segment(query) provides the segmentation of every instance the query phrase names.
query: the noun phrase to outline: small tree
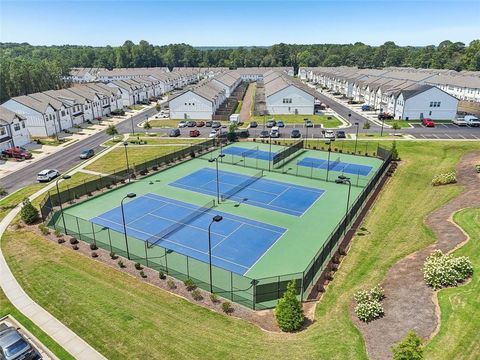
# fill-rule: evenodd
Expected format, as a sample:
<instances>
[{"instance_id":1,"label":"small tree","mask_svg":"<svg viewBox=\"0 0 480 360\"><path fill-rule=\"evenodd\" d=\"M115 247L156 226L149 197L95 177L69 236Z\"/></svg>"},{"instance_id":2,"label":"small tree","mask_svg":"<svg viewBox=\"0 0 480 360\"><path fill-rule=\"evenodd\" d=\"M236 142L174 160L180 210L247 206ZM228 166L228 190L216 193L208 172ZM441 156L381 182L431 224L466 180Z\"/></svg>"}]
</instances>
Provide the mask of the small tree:
<instances>
[{"instance_id":1,"label":"small tree","mask_svg":"<svg viewBox=\"0 0 480 360\"><path fill-rule=\"evenodd\" d=\"M160 112L161 108L161 106L158 102L155 107L156 111L159 112Z\"/></svg>"},{"instance_id":2,"label":"small tree","mask_svg":"<svg viewBox=\"0 0 480 360\"><path fill-rule=\"evenodd\" d=\"M33 224L39 217L39 213L37 209L33 206L28 198L27 198L23 200L23 206L20 212L21 218L26 224Z\"/></svg>"},{"instance_id":3,"label":"small tree","mask_svg":"<svg viewBox=\"0 0 480 360\"><path fill-rule=\"evenodd\" d=\"M292 279L287 286L287 289L282 298L279 300L275 310L275 315L278 324L282 331L291 332L300 329L304 322L304 315L301 303L298 300L296 296L295 285L296 281Z\"/></svg>"},{"instance_id":4,"label":"small tree","mask_svg":"<svg viewBox=\"0 0 480 360\"><path fill-rule=\"evenodd\" d=\"M392 160L395 161L399 161L400 159L397 148L396 143L396 141L393 141L391 150L392 156Z\"/></svg>"},{"instance_id":5,"label":"small tree","mask_svg":"<svg viewBox=\"0 0 480 360\"><path fill-rule=\"evenodd\" d=\"M106 132L107 135L112 136L113 140L114 140L116 134L117 136L118 132L118 131L115 125L112 124L107 127Z\"/></svg>"},{"instance_id":6,"label":"small tree","mask_svg":"<svg viewBox=\"0 0 480 360\"><path fill-rule=\"evenodd\" d=\"M149 121L146 121L143 126L144 129L147 130L151 129L152 127Z\"/></svg>"},{"instance_id":7,"label":"small tree","mask_svg":"<svg viewBox=\"0 0 480 360\"><path fill-rule=\"evenodd\" d=\"M424 358L423 355L422 341L413 330L410 330L403 340L392 348L393 356L393 360L420 360Z\"/></svg>"},{"instance_id":8,"label":"small tree","mask_svg":"<svg viewBox=\"0 0 480 360\"><path fill-rule=\"evenodd\" d=\"M400 130L401 128L400 124L398 122L394 122L392 126L392 127L394 131L394 137L395 135L397 130Z\"/></svg>"},{"instance_id":9,"label":"small tree","mask_svg":"<svg viewBox=\"0 0 480 360\"><path fill-rule=\"evenodd\" d=\"M371 126L369 121L365 121L363 125L363 129L367 129L366 130L370 129Z\"/></svg>"},{"instance_id":10,"label":"small tree","mask_svg":"<svg viewBox=\"0 0 480 360\"><path fill-rule=\"evenodd\" d=\"M238 127L237 123L233 122L229 125L228 138L228 140L231 141L235 141L236 139L236 133L235 133L238 128Z\"/></svg>"}]
</instances>

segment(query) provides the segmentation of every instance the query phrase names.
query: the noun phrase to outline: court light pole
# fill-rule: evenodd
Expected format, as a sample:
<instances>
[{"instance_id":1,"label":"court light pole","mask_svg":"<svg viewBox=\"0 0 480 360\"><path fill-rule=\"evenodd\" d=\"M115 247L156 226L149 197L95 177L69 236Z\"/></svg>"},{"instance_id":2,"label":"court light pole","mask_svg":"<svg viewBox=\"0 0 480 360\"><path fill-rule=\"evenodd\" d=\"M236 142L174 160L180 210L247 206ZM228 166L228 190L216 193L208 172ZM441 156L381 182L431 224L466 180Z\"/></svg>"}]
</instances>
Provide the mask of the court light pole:
<instances>
[{"instance_id":1,"label":"court light pole","mask_svg":"<svg viewBox=\"0 0 480 360\"><path fill-rule=\"evenodd\" d=\"M222 159L226 155L222 153L216 157L208 160L210 163L215 162L216 166L216 179L217 197L217 203L220 204L220 198L219 179L219 172L218 163L218 159Z\"/></svg>"},{"instance_id":2,"label":"court light pole","mask_svg":"<svg viewBox=\"0 0 480 360\"><path fill-rule=\"evenodd\" d=\"M271 155L272 151L272 145L271 141L272 143L271 132L269 135L269 171L271 171L271 167L272 157Z\"/></svg>"},{"instance_id":3,"label":"court light pole","mask_svg":"<svg viewBox=\"0 0 480 360\"><path fill-rule=\"evenodd\" d=\"M329 139L326 143L328 146L329 144L328 151L327 169L327 173L326 180L328 182L329 177L330 163L331 145L333 139Z\"/></svg>"},{"instance_id":4,"label":"court light pole","mask_svg":"<svg viewBox=\"0 0 480 360\"><path fill-rule=\"evenodd\" d=\"M380 108L380 110L379 117L381 114L382 118L381 133L381 137L383 137L384 121L383 112L383 108Z\"/></svg>"},{"instance_id":5,"label":"court light pole","mask_svg":"<svg viewBox=\"0 0 480 360\"><path fill-rule=\"evenodd\" d=\"M211 227L214 222L219 222L223 220L223 217L219 215L215 215L212 219L209 225L208 230L208 244L209 252L208 250L209 258L209 269L210 289L210 293L213 293L212 273L212 263L211 244Z\"/></svg>"},{"instance_id":6,"label":"court light pole","mask_svg":"<svg viewBox=\"0 0 480 360\"><path fill-rule=\"evenodd\" d=\"M357 122L355 122L356 128L356 136L354 150L355 155L357 151L358 133L359 135L359 123Z\"/></svg>"},{"instance_id":7,"label":"court light pole","mask_svg":"<svg viewBox=\"0 0 480 360\"><path fill-rule=\"evenodd\" d=\"M127 149L128 143L129 142L125 141L123 143L125 149L125 153L127 169L128 182L130 182L130 171L129 166L128 153Z\"/></svg>"},{"instance_id":8,"label":"court light pole","mask_svg":"<svg viewBox=\"0 0 480 360\"><path fill-rule=\"evenodd\" d=\"M133 119L133 115L131 115L130 118L131 120L132 134L135 135L135 132Z\"/></svg>"},{"instance_id":9,"label":"court light pole","mask_svg":"<svg viewBox=\"0 0 480 360\"><path fill-rule=\"evenodd\" d=\"M125 245L126 243L127 258L130 260L128 244L127 232L125 218L124 212L123 201L128 198L132 198L136 197L136 194L134 193L128 193L121 201L121 208L122 218L124 231Z\"/></svg>"},{"instance_id":10,"label":"court light pole","mask_svg":"<svg viewBox=\"0 0 480 360\"><path fill-rule=\"evenodd\" d=\"M66 174L61 177L59 177L56 181L56 185L57 195L59 203L62 219L64 230L66 235L68 235L67 232L63 210L62 203L59 190L58 182L63 179L64 180L70 179L71 177L72 176Z\"/></svg>"},{"instance_id":11,"label":"court light pole","mask_svg":"<svg viewBox=\"0 0 480 360\"><path fill-rule=\"evenodd\" d=\"M348 183L349 187L348 190L347 203L345 215L345 220L346 222L344 230L344 236L346 235L346 231L348 224L348 214L350 197L351 189L351 183L350 178L343 175L339 175L335 182L339 184L343 184Z\"/></svg>"}]
</instances>

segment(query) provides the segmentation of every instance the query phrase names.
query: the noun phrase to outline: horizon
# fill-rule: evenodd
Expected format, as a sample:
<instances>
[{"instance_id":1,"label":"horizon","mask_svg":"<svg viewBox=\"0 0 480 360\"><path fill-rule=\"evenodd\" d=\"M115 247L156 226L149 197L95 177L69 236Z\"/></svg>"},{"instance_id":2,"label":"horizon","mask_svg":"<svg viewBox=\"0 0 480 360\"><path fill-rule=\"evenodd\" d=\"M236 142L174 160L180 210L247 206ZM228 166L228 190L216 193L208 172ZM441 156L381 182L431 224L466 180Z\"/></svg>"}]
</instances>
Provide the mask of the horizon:
<instances>
[{"instance_id":1,"label":"horizon","mask_svg":"<svg viewBox=\"0 0 480 360\"><path fill-rule=\"evenodd\" d=\"M120 46L127 40L137 43L143 39L153 45L188 44L196 48L268 47L281 43L303 45L328 44L352 44L359 42L372 46L379 46L388 41L392 41L399 46L421 47L438 44L445 40L467 44L479 37L478 16L480 12L480 2L472 1L368 1L364 2L354 1L279 1L229 1L225 2L213 1L119 1L20 1L0 0L0 43L28 43L35 46L55 46L70 45L100 47L107 46ZM399 24L401 18L407 19L405 23ZM392 21L392 13L396 21Z\"/></svg>"}]
</instances>

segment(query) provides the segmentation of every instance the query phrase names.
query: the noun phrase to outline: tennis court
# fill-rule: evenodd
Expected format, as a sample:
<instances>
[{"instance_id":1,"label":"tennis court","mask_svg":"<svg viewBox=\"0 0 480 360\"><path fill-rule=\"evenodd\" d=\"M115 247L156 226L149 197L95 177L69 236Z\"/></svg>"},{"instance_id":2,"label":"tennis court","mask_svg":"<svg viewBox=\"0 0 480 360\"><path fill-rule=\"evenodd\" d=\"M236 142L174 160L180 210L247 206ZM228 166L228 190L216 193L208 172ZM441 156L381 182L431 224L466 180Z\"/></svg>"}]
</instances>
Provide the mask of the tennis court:
<instances>
[{"instance_id":1,"label":"tennis court","mask_svg":"<svg viewBox=\"0 0 480 360\"><path fill-rule=\"evenodd\" d=\"M159 246L177 252L208 263L208 227L214 215L221 215L223 220L212 225L211 232L212 256L212 264L241 275L245 274L272 245L285 233L286 229L272 225L217 211L211 207L200 207L180 201L157 195L152 193L148 193L125 204L124 209L127 235L147 242L148 247ZM118 232L123 232L123 225L121 208L117 207L89 220L98 225L107 227Z\"/></svg>"},{"instance_id":2,"label":"tennis court","mask_svg":"<svg viewBox=\"0 0 480 360\"><path fill-rule=\"evenodd\" d=\"M242 174L219 170L219 187L220 193L224 199L230 199L247 204L272 210L295 216L302 216L323 194L325 190L316 188L306 187L272 180L262 179L262 170L253 176L249 176ZM209 168L203 168L173 182L168 185L212 196L217 196L217 174L215 169Z\"/></svg>"},{"instance_id":3,"label":"tennis court","mask_svg":"<svg viewBox=\"0 0 480 360\"><path fill-rule=\"evenodd\" d=\"M311 168L322 169L357 175L368 176L373 168L372 166L364 165L349 163L344 162L334 158L330 161L322 159L307 157L305 157L297 163L297 165Z\"/></svg>"},{"instance_id":4,"label":"tennis court","mask_svg":"<svg viewBox=\"0 0 480 360\"><path fill-rule=\"evenodd\" d=\"M231 147L224 148L222 152L227 155L231 155L256 159L263 160L270 160L270 155L273 158L274 153L270 154L270 152L269 151L259 150L258 146L250 149L239 147L233 146L229 146Z\"/></svg>"}]
</instances>

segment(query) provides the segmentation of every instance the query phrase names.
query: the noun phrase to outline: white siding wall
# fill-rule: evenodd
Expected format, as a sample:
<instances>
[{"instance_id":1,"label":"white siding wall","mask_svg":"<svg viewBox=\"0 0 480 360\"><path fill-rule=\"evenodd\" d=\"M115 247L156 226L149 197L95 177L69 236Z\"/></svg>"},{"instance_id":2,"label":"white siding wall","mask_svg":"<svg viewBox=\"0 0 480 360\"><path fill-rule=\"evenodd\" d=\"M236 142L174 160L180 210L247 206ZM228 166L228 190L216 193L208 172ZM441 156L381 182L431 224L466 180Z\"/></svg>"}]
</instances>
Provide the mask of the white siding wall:
<instances>
[{"instance_id":1,"label":"white siding wall","mask_svg":"<svg viewBox=\"0 0 480 360\"><path fill-rule=\"evenodd\" d=\"M314 112L314 98L313 96L294 86L290 86L266 98L267 111L271 114L293 114L312 115ZM291 103L284 103L283 99L291 99Z\"/></svg>"},{"instance_id":2,"label":"white siding wall","mask_svg":"<svg viewBox=\"0 0 480 360\"><path fill-rule=\"evenodd\" d=\"M16 117L10 127L14 146L23 146L31 142L30 134L26 125L26 122L17 118Z\"/></svg>"},{"instance_id":3,"label":"white siding wall","mask_svg":"<svg viewBox=\"0 0 480 360\"><path fill-rule=\"evenodd\" d=\"M43 137L52 136L58 132L57 125L54 123L58 120L53 120L53 116L57 117L56 116L55 111L52 107L48 107L46 113L48 120L45 120L44 115L34 110L19 103L12 99L11 99L1 105L12 111L21 115L26 118L26 125L31 136L36 136ZM50 120L50 116L52 116L52 120Z\"/></svg>"},{"instance_id":4,"label":"white siding wall","mask_svg":"<svg viewBox=\"0 0 480 360\"><path fill-rule=\"evenodd\" d=\"M458 100L450 95L436 88L432 88L428 90L404 101L402 95L398 96L395 117L396 118L407 119L419 119L422 113L424 118L430 118L434 120L449 120L455 118L457 112ZM440 106L430 107L430 102L440 102Z\"/></svg>"},{"instance_id":5,"label":"white siding wall","mask_svg":"<svg viewBox=\"0 0 480 360\"><path fill-rule=\"evenodd\" d=\"M212 120L213 110L213 104L206 99L190 91L189 91L175 98L169 102L170 118L175 119L181 119L208 120Z\"/></svg>"}]
</instances>

